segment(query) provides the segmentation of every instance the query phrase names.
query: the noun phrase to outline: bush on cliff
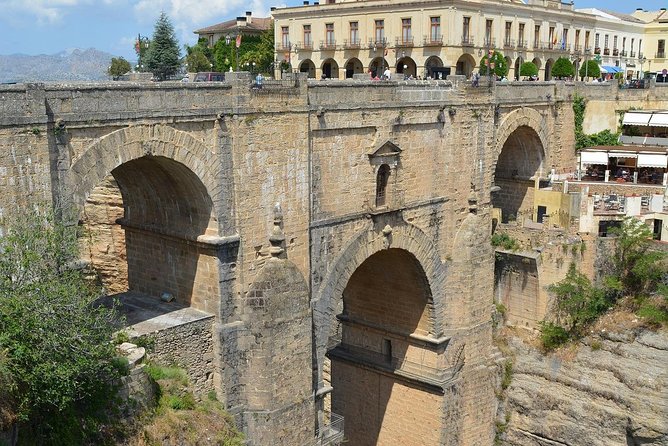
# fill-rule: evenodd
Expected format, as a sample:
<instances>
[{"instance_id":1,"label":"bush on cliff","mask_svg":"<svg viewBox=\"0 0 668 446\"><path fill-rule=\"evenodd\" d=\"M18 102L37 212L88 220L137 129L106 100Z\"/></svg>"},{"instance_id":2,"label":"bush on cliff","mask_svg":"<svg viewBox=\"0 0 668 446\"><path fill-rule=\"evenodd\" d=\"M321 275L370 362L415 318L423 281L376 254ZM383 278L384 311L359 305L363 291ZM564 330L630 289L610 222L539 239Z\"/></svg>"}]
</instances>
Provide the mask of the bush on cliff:
<instances>
[{"instance_id":1,"label":"bush on cliff","mask_svg":"<svg viewBox=\"0 0 668 446\"><path fill-rule=\"evenodd\" d=\"M94 306L99 290L85 278L82 271L71 267L77 258L77 237L75 229L59 224L53 216L30 212L2 225L8 230L0 240L0 350L5 357L2 363L2 380L11 384L1 390L14 402L13 413L19 424L19 444L80 444L96 441L99 426L114 395L114 383L120 375L114 347L111 343L114 314L113 310Z\"/></svg>"}]
</instances>

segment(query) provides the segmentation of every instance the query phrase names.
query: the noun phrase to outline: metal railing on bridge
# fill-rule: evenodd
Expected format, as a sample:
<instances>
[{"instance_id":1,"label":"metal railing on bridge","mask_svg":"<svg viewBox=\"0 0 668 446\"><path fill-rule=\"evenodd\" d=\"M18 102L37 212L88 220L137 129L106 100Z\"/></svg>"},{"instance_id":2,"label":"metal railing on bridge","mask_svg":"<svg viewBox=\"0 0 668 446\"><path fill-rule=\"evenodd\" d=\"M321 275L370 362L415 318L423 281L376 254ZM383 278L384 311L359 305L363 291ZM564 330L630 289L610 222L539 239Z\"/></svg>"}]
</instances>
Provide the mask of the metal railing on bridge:
<instances>
[{"instance_id":1,"label":"metal railing on bridge","mask_svg":"<svg viewBox=\"0 0 668 446\"><path fill-rule=\"evenodd\" d=\"M325 412L323 418L323 424L321 428L316 431L316 435L314 439L303 446L336 446L342 444L344 441L344 417L338 414L331 412Z\"/></svg>"}]
</instances>

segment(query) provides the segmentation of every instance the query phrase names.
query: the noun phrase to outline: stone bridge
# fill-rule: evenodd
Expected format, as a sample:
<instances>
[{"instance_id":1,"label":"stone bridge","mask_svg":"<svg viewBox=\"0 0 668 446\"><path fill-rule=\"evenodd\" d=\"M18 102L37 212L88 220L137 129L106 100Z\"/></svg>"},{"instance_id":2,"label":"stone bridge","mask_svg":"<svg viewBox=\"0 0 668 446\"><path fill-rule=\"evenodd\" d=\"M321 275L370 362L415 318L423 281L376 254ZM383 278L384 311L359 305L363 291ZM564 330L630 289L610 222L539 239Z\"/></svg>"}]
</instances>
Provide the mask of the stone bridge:
<instances>
[{"instance_id":1,"label":"stone bridge","mask_svg":"<svg viewBox=\"0 0 668 446\"><path fill-rule=\"evenodd\" d=\"M531 204L533 188L553 169L570 169L574 164L572 86L553 82L472 87L459 82L388 82L283 80L255 90L244 72L221 84L153 84L17 85L0 87L0 214L7 216L24 207L45 204L70 209L87 230L83 253L97 271L109 292L137 295L167 315L183 306L208 316L164 342L172 360L185 365L202 390L214 389L254 445L318 445L317 433L326 434L331 412L345 416L345 431L351 445L492 445L496 404L491 321L494 256L490 241L493 207L502 208L502 218L519 217ZM175 296L175 303L160 303L163 292Z\"/></svg>"}]
</instances>

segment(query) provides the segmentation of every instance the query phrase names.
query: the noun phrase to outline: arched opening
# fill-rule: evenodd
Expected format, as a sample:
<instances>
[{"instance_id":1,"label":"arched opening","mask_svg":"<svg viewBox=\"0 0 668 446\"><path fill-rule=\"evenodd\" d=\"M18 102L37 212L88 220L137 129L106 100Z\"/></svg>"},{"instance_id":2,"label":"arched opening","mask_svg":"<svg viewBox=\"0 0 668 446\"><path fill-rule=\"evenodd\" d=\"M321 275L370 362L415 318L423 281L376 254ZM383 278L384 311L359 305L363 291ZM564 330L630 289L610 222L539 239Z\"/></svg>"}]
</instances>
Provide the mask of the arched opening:
<instances>
[{"instance_id":1,"label":"arched opening","mask_svg":"<svg viewBox=\"0 0 668 446\"><path fill-rule=\"evenodd\" d=\"M518 126L510 135L504 143L496 165L494 180L494 185L501 190L493 192L492 199L493 208L501 208L502 223L506 223L517 219L521 221L533 215L533 205L535 188L539 182L542 171L542 164L544 157L544 149L540 137L533 128L526 126Z\"/></svg>"},{"instance_id":2,"label":"arched opening","mask_svg":"<svg viewBox=\"0 0 668 446\"><path fill-rule=\"evenodd\" d=\"M538 70L540 70L542 65L541 60L537 57L532 60L532 61L536 66Z\"/></svg>"},{"instance_id":3,"label":"arched opening","mask_svg":"<svg viewBox=\"0 0 668 446\"><path fill-rule=\"evenodd\" d=\"M510 72L513 67L513 63L512 59L508 56L507 56L503 59L505 59L506 65L508 69L508 74L507 72L506 78L509 79L511 78L511 74Z\"/></svg>"},{"instance_id":4,"label":"arched opening","mask_svg":"<svg viewBox=\"0 0 668 446\"><path fill-rule=\"evenodd\" d=\"M461 55L457 61L456 66L456 75L463 75L467 77L470 77L476 65L474 58L468 53Z\"/></svg>"},{"instance_id":5,"label":"arched opening","mask_svg":"<svg viewBox=\"0 0 668 446\"><path fill-rule=\"evenodd\" d=\"M309 59L305 59L307 60L302 61L300 65L299 66L299 71L302 73L307 73L308 78L315 78L316 76L316 69L315 64Z\"/></svg>"},{"instance_id":6,"label":"arched opening","mask_svg":"<svg viewBox=\"0 0 668 446\"><path fill-rule=\"evenodd\" d=\"M359 74L363 73L363 66L360 60L356 58L351 58L346 64L346 78L352 78L354 74Z\"/></svg>"},{"instance_id":7,"label":"arched opening","mask_svg":"<svg viewBox=\"0 0 668 446\"><path fill-rule=\"evenodd\" d=\"M418 383L427 378L425 371L437 369L439 355L419 341L431 335L433 330L430 312L431 302L431 291L424 271L418 260L410 253L402 249L391 248L379 251L367 258L352 274L343 292L343 312L337 316L341 324L340 341L328 354L331 361L332 399L332 411L344 415L346 437L351 445L438 444L441 432L440 406L443 400L443 393ZM421 420L407 423L406 420Z\"/></svg>"},{"instance_id":8,"label":"arched opening","mask_svg":"<svg viewBox=\"0 0 668 446\"><path fill-rule=\"evenodd\" d=\"M544 76L544 80L549 81L547 80L551 80L551 71L554 61L554 60L550 58L546 61L545 65Z\"/></svg>"},{"instance_id":9,"label":"arched opening","mask_svg":"<svg viewBox=\"0 0 668 446\"><path fill-rule=\"evenodd\" d=\"M514 71L514 79L516 80L520 80L520 71L523 61L521 57L518 57L515 62Z\"/></svg>"},{"instance_id":10,"label":"arched opening","mask_svg":"<svg viewBox=\"0 0 668 446\"><path fill-rule=\"evenodd\" d=\"M382 76L384 71L390 66L385 59L380 57L376 57L370 62L369 66L369 70L371 70L373 77L378 76L378 77Z\"/></svg>"},{"instance_id":11,"label":"arched opening","mask_svg":"<svg viewBox=\"0 0 668 446\"><path fill-rule=\"evenodd\" d=\"M390 167L386 164L384 164L379 167L377 174L376 185L376 197L375 201L376 203L376 207L380 207L386 205L386 199L387 187L390 175Z\"/></svg>"},{"instance_id":12,"label":"arched opening","mask_svg":"<svg viewBox=\"0 0 668 446\"><path fill-rule=\"evenodd\" d=\"M322 65L322 74L324 78L331 79L339 79L339 68L337 62L331 58L324 61Z\"/></svg>"},{"instance_id":13,"label":"arched opening","mask_svg":"<svg viewBox=\"0 0 668 446\"><path fill-rule=\"evenodd\" d=\"M407 78L412 76L414 79L417 75L417 66L415 62L412 58L408 57L403 57L397 61L396 70L400 78L402 77Z\"/></svg>"},{"instance_id":14,"label":"arched opening","mask_svg":"<svg viewBox=\"0 0 668 446\"><path fill-rule=\"evenodd\" d=\"M437 56L430 56L425 62L425 77L429 77L434 78L438 77L438 75L434 76L434 72L443 67L443 61Z\"/></svg>"},{"instance_id":15,"label":"arched opening","mask_svg":"<svg viewBox=\"0 0 668 446\"><path fill-rule=\"evenodd\" d=\"M115 293L129 291L156 298L168 292L179 304L214 313L218 310L219 295L217 258L213 248L197 241L199 236L218 236L218 231L212 201L205 187L197 176L183 164L162 156L149 156L132 160L118 166L92 190L84 206L81 220L84 227L84 251L108 292Z\"/></svg>"}]
</instances>

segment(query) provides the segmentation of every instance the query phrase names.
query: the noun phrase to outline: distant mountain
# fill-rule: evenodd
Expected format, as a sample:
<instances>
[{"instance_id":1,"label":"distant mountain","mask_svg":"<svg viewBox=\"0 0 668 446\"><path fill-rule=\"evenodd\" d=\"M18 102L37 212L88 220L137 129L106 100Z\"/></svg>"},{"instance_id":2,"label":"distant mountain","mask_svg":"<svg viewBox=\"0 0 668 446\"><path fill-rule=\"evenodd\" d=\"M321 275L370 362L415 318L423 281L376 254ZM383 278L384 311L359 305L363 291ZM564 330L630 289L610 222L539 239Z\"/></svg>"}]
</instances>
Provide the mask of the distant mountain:
<instances>
[{"instance_id":1,"label":"distant mountain","mask_svg":"<svg viewBox=\"0 0 668 446\"><path fill-rule=\"evenodd\" d=\"M67 81L92 81L108 79L106 72L113 55L93 48L84 50L78 49L67 50L56 54L31 56L22 54L0 55L0 82L44 82Z\"/></svg>"}]
</instances>

